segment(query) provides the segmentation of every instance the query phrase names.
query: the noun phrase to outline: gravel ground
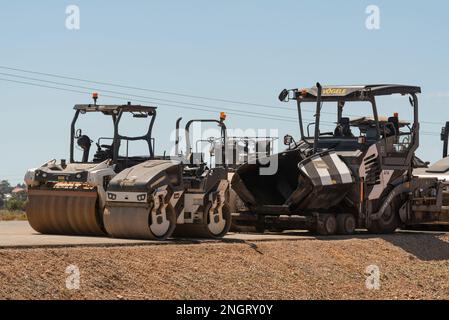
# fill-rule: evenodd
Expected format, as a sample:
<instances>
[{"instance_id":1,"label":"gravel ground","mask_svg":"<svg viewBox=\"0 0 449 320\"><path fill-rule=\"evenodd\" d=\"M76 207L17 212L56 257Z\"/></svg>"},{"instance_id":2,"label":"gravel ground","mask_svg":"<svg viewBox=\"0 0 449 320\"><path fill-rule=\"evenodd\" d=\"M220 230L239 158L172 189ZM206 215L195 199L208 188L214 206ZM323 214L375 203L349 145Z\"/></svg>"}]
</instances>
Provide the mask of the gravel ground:
<instances>
[{"instance_id":1,"label":"gravel ground","mask_svg":"<svg viewBox=\"0 0 449 320\"><path fill-rule=\"evenodd\" d=\"M222 243L94 248L8 249L0 250L0 299L449 299L449 235L411 234L398 234L384 237L359 236L354 238L289 241L278 241L243 243ZM365 285L366 269L370 265L377 265L380 269L380 290L368 290ZM80 290L66 289L66 267L73 264L80 269Z\"/></svg>"}]
</instances>

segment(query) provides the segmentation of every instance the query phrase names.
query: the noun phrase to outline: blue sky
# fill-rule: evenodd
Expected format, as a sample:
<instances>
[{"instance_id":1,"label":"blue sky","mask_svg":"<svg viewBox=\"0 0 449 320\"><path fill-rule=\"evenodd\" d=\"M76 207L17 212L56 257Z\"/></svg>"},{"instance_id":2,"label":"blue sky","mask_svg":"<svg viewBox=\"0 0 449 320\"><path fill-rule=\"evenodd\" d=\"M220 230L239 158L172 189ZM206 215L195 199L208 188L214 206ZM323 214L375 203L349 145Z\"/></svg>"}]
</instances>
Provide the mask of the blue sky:
<instances>
[{"instance_id":1,"label":"blue sky","mask_svg":"<svg viewBox=\"0 0 449 320\"><path fill-rule=\"evenodd\" d=\"M281 137L287 133L299 135L296 123L257 118L257 113L269 113L297 119L292 105L277 102L278 92L284 88L311 86L317 81L328 84L381 83L401 83L419 85L424 89L421 98L422 131L435 133L422 136L419 155L426 160L435 161L440 157L441 145L438 135L440 128L449 117L449 26L447 1L329 1L84 1L54 1L36 2L26 1L2 2L0 13L0 65L5 66L165 91L250 102L278 107L270 109L255 106L231 104L122 89L107 88L131 94L209 105L218 108L233 108L252 113L254 117L228 116L228 128L277 128ZM68 157L69 124L73 115L72 106L76 103L87 103L91 99L85 95L0 81L0 130L1 138L0 177L16 182L21 181L27 168L37 166L51 158ZM169 136L177 116L182 115L184 119L210 117L219 113L175 108L160 103L156 130L158 153L171 149ZM65 27L66 5L77 4L81 12L80 31L69 30ZM365 28L366 7L372 3L380 8L380 30L371 31ZM398 100L386 99L383 108L387 114L395 111ZM100 96L106 87L77 83L97 88L102 103L124 102ZM16 71L16 75L34 77ZM1 73L0 78L14 79ZM59 79L44 78L53 81L63 81ZM13 72L0 69L2 73Z\"/></svg>"}]
</instances>

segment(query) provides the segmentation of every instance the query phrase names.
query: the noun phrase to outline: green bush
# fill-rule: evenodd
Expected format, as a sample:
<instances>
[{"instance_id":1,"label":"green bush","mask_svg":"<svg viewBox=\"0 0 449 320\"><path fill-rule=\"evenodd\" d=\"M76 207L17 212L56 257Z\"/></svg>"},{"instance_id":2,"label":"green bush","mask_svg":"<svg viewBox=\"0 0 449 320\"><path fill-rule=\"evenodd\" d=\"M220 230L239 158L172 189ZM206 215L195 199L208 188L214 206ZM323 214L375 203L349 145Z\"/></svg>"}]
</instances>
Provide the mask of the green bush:
<instances>
[{"instance_id":1,"label":"green bush","mask_svg":"<svg viewBox=\"0 0 449 320\"><path fill-rule=\"evenodd\" d=\"M20 199L14 198L10 198L12 199L8 199L6 203L6 208L11 211L24 211L25 209L26 201Z\"/></svg>"}]
</instances>

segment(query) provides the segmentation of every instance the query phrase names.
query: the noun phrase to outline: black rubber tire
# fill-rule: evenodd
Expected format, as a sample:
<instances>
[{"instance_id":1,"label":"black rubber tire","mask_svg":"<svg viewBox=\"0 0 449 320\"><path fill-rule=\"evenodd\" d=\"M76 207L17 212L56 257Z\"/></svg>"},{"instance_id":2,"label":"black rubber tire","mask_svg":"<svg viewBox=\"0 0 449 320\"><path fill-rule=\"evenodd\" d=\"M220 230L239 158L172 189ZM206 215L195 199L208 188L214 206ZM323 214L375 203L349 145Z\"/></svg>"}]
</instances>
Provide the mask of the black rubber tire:
<instances>
[{"instance_id":1,"label":"black rubber tire","mask_svg":"<svg viewBox=\"0 0 449 320\"><path fill-rule=\"evenodd\" d=\"M337 223L336 216L333 214L323 214L319 216L319 221L316 228L316 232L320 235L332 235L336 234L337 230Z\"/></svg>"},{"instance_id":2,"label":"black rubber tire","mask_svg":"<svg viewBox=\"0 0 449 320\"><path fill-rule=\"evenodd\" d=\"M357 224L356 219L353 214L338 214L337 217L337 233L341 235L351 235L355 233L356 226Z\"/></svg>"},{"instance_id":3,"label":"black rubber tire","mask_svg":"<svg viewBox=\"0 0 449 320\"><path fill-rule=\"evenodd\" d=\"M394 233L397 228L398 228L400 224L399 211L400 206L399 205L399 199L393 199L388 206L381 217L377 220L372 221L370 226L368 228L368 232L375 234L389 234Z\"/></svg>"}]
</instances>

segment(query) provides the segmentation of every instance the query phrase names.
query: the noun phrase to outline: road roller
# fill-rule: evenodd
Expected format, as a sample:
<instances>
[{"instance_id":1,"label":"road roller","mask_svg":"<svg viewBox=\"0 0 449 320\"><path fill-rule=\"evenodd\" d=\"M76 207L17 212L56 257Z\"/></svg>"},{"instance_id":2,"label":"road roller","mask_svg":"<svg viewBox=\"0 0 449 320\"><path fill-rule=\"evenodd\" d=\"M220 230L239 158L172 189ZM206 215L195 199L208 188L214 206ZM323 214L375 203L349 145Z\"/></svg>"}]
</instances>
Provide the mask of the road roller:
<instances>
[{"instance_id":1,"label":"road roller","mask_svg":"<svg viewBox=\"0 0 449 320\"><path fill-rule=\"evenodd\" d=\"M25 176L25 182L28 188L27 218L32 228L38 232L45 234L80 235L91 236L107 236L135 239L163 240L175 234L184 237L201 237L218 238L224 236L229 229L231 221L228 203L229 184L227 180L227 169L224 164L209 168L201 155L190 152L173 157L155 155L155 139L152 134L156 116L156 107L128 104L120 105L97 105L98 94L93 94L94 103L74 106L75 114L71 124L70 139L70 160L51 160L37 168L28 170ZM99 136L95 141L79 127L80 120L94 113L108 117L113 126L113 133L109 136ZM123 135L125 118L146 120L145 131L142 135ZM132 155L130 144L143 141L145 155ZM218 120L201 120L216 123L221 127L222 139L226 139L226 129L223 116ZM91 155L92 143L96 143L96 151ZM97 129L97 122L92 122ZM189 123L186 132L191 128Z\"/></svg>"},{"instance_id":2,"label":"road roller","mask_svg":"<svg viewBox=\"0 0 449 320\"><path fill-rule=\"evenodd\" d=\"M179 153L179 145L180 139L179 128L182 118L177 119L176 129L175 156L168 160L155 160L147 161L122 171L108 184L106 207L104 213L104 223L107 233L114 237L131 238L149 238L164 239L168 233L176 237L217 238L223 237L229 230L231 223L231 213L229 207L229 183L227 179L227 166L224 160L225 156L226 127L224 123L225 115L221 113L220 120L210 119L189 120L185 127L186 153ZM191 126L195 123L215 123L220 127L222 146L213 168L204 161L204 152L194 152L191 146L190 132ZM157 222L149 225L147 221Z\"/></svg>"}]
</instances>

